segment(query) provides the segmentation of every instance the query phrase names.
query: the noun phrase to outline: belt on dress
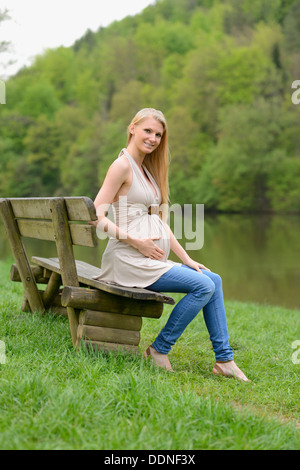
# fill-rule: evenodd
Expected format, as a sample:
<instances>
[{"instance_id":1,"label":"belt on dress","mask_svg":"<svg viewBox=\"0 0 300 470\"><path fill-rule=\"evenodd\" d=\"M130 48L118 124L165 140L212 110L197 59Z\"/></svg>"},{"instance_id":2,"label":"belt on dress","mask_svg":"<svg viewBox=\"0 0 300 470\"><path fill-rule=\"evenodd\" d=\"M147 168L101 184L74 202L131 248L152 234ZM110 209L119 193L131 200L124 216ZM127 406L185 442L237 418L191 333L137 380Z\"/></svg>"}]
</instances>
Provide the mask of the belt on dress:
<instances>
[{"instance_id":1,"label":"belt on dress","mask_svg":"<svg viewBox=\"0 0 300 470\"><path fill-rule=\"evenodd\" d=\"M151 204L148 209L148 214L151 215L159 215L157 216L161 217L162 211L159 210L159 204Z\"/></svg>"}]
</instances>

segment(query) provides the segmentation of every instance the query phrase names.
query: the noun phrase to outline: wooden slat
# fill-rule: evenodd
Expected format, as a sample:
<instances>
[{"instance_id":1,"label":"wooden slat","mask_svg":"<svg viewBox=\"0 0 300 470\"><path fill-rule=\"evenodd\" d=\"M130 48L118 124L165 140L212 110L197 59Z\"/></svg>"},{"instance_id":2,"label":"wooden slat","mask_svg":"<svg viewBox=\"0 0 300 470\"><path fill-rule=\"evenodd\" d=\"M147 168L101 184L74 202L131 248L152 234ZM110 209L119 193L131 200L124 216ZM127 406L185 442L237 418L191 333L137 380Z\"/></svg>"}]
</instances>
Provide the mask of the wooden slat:
<instances>
[{"instance_id":1,"label":"wooden slat","mask_svg":"<svg viewBox=\"0 0 300 470\"><path fill-rule=\"evenodd\" d=\"M14 213L15 217L19 218L21 217L39 219L39 218L44 219L51 219L52 215L50 211L49 198L11 198L10 200Z\"/></svg>"},{"instance_id":2,"label":"wooden slat","mask_svg":"<svg viewBox=\"0 0 300 470\"><path fill-rule=\"evenodd\" d=\"M54 236L54 232L52 222L48 221L44 221L25 219L18 219L16 220L21 236L28 238L32 238L51 241L55 241Z\"/></svg>"},{"instance_id":3,"label":"wooden slat","mask_svg":"<svg viewBox=\"0 0 300 470\"><path fill-rule=\"evenodd\" d=\"M146 289L125 287L107 283L103 281L92 279L93 276L97 276L101 273L101 269L81 261L76 261L76 267L79 281L83 284L120 296L143 300L153 300L155 301L174 305L175 303L173 298L164 294L152 291ZM60 266L57 258L50 258L32 257L32 262L36 264L59 273L60 273Z\"/></svg>"},{"instance_id":4,"label":"wooden slat","mask_svg":"<svg viewBox=\"0 0 300 470\"><path fill-rule=\"evenodd\" d=\"M42 267L43 266L31 265L31 269L34 276L37 284L48 284L50 276L54 272L50 270ZM20 276L18 269L15 263L11 267L10 276L10 280L14 282L22 282ZM84 287L86 286L81 283L80 282L80 286Z\"/></svg>"},{"instance_id":5,"label":"wooden slat","mask_svg":"<svg viewBox=\"0 0 300 470\"><path fill-rule=\"evenodd\" d=\"M52 215L50 205L52 198L12 198L10 199L14 214L18 218L41 219L52 219ZM84 197L68 197L64 198L66 205L68 217L69 221L84 221L95 220L97 219L95 207L91 199Z\"/></svg>"},{"instance_id":6,"label":"wooden slat","mask_svg":"<svg viewBox=\"0 0 300 470\"><path fill-rule=\"evenodd\" d=\"M50 241L56 241L52 221L41 220L25 219L18 219L16 220L21 236L29 238L32 238ZM78 224L73 223L69 224L72 241L73 245L92 247L97 247L97 239L95 227L91 225Z\"/></svg>"},{"instance_id":7,"label":"wooden slat","mask_svg":"<svg viewBox=\"0 0 300 470\"><path fill-rule=\"evenodd\" d=\"M77 336L78 340L84 339L88 339L92 341L96 341L114 343L123 344L138 345L140 340L140 334L138 331L128 330L113 328L107 328L95 326L83 325L79 325L77 331Z\"/></svg>"},{"instance_id":8,"label":"wooden slat","mask_svg":"<svg viewBox=\"0 0 300 470\"><path fill-rule=\"evenodd\" d=\"M46 278L44 276L44 271L43 267L31 265L30 267L33 275L37 283L41 283L43 284L48 283L50 277ZM11 266L10 273L10 280L14 282L22 282L19 271L15 263Z\"/></svg>"},{"instance_id":9,"label":"wooden slat","mask_svg":"<svg viewBox=\"0 0 300 470\"><path fill-rule=\"evenodd\" d=\"M97 311L108 312L114 314L118 313L124 315L128 315L153 318L160 318L163 311L163 303L151 300L146 300L136 299L120 296L96 289L86 288L78 288L67 286L63 289L62 300L62 306L70 306L79 309L85 309Z\"/></svg>"},{"instance_id":10,"label":"wooden slat","mask_svg":"<svg viewBox=\"0 0 300 470\"><path fill-rule=\"evenodd\" d=\"M142 326L142 318L137 316L128 315L124 315L116 313L113 314L106 312L90 310L81 310L79 317L79 324L85 325L105 327L108 328L116 328L136 331L140 331Z\"/></svg>"},{"instance_id":11,"label":"wooden slat","mask_svg":"<svg viewBox=\"0 0 300 470\"><path fill-rule=\"evenodd\" d=\"M67 209L68 217L69 221L88 221L97 220L96 210L93 202L90 198L86 197L64 197Z\"/></svg>"},{"instance_id":12,"label":"wooden slat","mask_svg":"<svg viewBox=\"0 0 300 470\"><path fill-rule=\"evenodd\" d=\"M90 247L96 247L98 243L98 241L96 233L96 229L94 226L88 225L84 225L71 223L69 226L73 245L83 246Z\"/></svg>"}]
</instances>

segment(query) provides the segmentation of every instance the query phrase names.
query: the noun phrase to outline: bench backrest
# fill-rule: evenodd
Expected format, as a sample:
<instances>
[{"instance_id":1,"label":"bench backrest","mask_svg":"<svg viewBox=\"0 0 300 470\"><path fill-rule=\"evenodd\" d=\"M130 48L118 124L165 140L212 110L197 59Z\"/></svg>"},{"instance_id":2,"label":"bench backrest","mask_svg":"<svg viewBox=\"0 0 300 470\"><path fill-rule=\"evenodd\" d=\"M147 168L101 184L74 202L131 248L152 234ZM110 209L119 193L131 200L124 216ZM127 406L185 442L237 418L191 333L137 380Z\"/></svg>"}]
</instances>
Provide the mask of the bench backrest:
<instances>
[{"instance_id":1,"label":"bench backrest","mask_svg":"<svg viewBox=\"0 0 300 470\"><path fill-rule=\"evenodd\" d=\"M55 219L57 210L62 210L61 206L65 207L72 244L76 245L93 247L97 246L97 240L95 227L88 224L87 221L96 220L96 214L93 202L88 197L66 197L64 198L18 198L6 199L10 204L21 236L32 238L52 241L56 242L56 237L64 235L63 229L61 225L59 227L59 232L55 234L53 219Z\"/></svg>"},{"instance_id":2,"label":"bench backrest","mask_svg":"<svg viewBox=\"0 0 300 470\"><path fill-rule=\"evenodd\" d=\"M61 269L62 282L64 286L79 286L73 250L73 245L93 247L97 246L97 239L95 226L89 225L88 221L97 220L96 211L92 200L86 197L58 197L56 198L22 198L0 199L0 211L11 247L30 306L32 311L37 310L43 310L44 306L37 288L35 279L22 241L22 237L28 237L38 239L55 241Z\"/></svg>"}]
</instances>

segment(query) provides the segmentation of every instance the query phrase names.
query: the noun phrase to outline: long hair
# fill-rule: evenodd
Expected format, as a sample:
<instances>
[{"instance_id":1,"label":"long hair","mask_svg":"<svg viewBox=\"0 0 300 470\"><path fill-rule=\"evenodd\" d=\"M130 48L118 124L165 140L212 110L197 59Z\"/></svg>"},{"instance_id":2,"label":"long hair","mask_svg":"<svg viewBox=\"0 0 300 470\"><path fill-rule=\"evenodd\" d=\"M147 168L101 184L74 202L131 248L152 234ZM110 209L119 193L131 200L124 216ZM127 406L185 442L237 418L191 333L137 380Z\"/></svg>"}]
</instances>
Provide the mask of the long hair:
<instances>
[{"instance_id":1,"label":"long hair","mask_svg":"<svg viewBox=\"0 0 300 470\"><path fill-rule=\"evenodd\" d=\"M161 111L151 108L144 108L135 115L128 127L128 132L127 147L132 137L132 135L129 130L129 126L138 124L147 118L152 117L162 124L164 131L159 146L151 153L146 155L143 163L158 184L161 194L162 199L161 204L165 205L169 205L169 185L168 181L169 159L168 136L168 131L166 118Z\"/></svg>"}]
</instances>

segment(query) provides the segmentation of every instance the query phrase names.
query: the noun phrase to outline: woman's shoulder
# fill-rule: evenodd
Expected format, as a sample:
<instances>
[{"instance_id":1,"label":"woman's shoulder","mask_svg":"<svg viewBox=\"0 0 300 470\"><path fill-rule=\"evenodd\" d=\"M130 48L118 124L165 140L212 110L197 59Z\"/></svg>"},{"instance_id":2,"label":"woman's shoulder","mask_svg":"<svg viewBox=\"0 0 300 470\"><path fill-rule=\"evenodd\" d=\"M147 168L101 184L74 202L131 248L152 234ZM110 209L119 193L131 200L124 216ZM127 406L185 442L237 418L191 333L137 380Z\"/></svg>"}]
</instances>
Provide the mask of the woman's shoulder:
<instances>
[{"instance_id":1,"label":"woman's shoulder","mask_svg":"<svg viewBox=\"0 0 300 470\"><path fill-rule=\"evenodd\" d=\"M131 166L131 165L127 157L123 154L122 155L115 159L110 166L110 168L126 172L130 170Z\"/></svg>"},{"instance_id":2,"label":"woman's shoulder","mask_svg":"<svg viewBox=\"0 0 300 470\"><path fill-rule=\"evenodd\" d=\"M116 180L122 183L123 183L127 180L130 179L131 171L131 167L130 163L126 157L125 155L121 155L112 162L109 168L107 173L107 177L113 180Z\"/></svg>"}]
</instances>

